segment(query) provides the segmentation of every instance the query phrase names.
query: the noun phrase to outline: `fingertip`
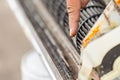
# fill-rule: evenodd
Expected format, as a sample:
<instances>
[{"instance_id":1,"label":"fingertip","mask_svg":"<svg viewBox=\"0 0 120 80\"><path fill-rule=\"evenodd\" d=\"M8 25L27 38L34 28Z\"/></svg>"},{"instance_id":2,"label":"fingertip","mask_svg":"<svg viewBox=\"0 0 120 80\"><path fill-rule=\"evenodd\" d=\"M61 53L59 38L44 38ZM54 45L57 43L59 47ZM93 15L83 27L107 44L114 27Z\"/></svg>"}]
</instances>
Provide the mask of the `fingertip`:
<instances>
[{"instance_id":1,"label":"fingertip","mask_svg":"<svg viewBox=\"0 0 120 80\"><path fill-rule=\"evenodd\" d=\"M70 37L74 37L75 35L75 33L74 35L72 30L70 30Z\"/></svg>"},{"instance_id":2,"label":"fingertip","mask_svg":"<svg viewBox=\"0 0 120 80\"><path fill-rule=\"evenodd\" d=\"M74 37L76 34L73 30L70 30L70 37Z\"/></svg>"},{"instance_id":3,"label":"fingertip","mask_svg":"<svg viewBox=\"0 0 120 80\"><path fill-rule=\"evenodd\" d=\"M77 24L76 26L72 26L70 29L70 37L73 37L77 34L78 28Z\"/></svg>"},{"instance_id":4,"label":"fingertip","mask_svg":"<svg viewBox=\"0 0 120 80\"><path fill-rule=\"evenodd\" d=\"M78 15L73 16L75 17L71 16L69 18L69 24L70 32L70 36L73 37L75 36L78 30L79 18L80 15L76 13Z\"/></svg>"}]
</instances>

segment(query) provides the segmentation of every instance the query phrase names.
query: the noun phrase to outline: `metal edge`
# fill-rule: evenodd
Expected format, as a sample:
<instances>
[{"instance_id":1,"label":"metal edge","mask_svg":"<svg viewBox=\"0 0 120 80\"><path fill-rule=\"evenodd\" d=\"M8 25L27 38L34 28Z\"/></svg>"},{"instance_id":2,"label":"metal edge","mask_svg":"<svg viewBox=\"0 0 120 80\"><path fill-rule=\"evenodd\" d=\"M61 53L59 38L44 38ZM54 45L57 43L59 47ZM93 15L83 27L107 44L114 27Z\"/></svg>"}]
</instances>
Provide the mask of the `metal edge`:
<instances>
[{"instance_id":1,"label":"metal edge","mask_svg":"<svg viewBox=\"0 0 120 80\"><path fill-rule=\"evenodd\" d=\"M51 59L51 61L50 61L50 57L46 56L45 58L45 54L47 55L48 55L48 53L45 49L43 45L37 35L32 25L27 17L24 12L22 8L19 3L19 0L7 0L8 3L15 15L20 24L28 38L31 42L33 46L39 54L40 55L41 55L42 59L43 59L44 63L48 70L50 74L53 79L54 80L59 80L57 79L62 80L63 80L54 64L53 64L52 68L49 66L49 62L52 63L53 63ZM52 69L54 69L55 71L55 68L57 72L54 73ZM40 54L41 53L42 50L42 53L44 53L44 54ZM57 73L59 74L56 74Z\"/></svg>"}]
</instances>

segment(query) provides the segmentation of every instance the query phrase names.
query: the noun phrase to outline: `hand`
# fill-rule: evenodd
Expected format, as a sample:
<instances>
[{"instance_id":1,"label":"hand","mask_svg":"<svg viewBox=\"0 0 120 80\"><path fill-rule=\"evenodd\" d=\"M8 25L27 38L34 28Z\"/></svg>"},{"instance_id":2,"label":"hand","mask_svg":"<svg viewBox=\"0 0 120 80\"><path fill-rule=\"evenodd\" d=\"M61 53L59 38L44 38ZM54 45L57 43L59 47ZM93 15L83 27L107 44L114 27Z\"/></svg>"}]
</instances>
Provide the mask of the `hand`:
<instances>
[{"instance_id":1,"label":"hand","mask_svg":"<svg viewBox=\"0 0 120 80\"><path fill-rule=\"evenodd\" d=\"M66 0L67 4L67 8L69 17L69 24L70 32L70 36L73 37L76 35L78 28L78 24L80 17L80 12L81 8L85 7L89 0Z\"/></svg>"}]
</instances>

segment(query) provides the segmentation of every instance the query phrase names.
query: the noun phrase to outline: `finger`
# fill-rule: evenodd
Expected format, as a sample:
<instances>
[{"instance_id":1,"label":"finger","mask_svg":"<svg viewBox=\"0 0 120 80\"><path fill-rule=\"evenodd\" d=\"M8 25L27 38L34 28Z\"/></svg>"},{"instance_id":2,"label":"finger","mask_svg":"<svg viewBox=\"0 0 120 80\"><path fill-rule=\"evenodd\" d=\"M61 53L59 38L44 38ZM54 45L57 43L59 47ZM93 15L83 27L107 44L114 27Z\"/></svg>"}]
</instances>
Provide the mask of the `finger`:
<instances>
[{"instance_id":1,"label":"finger","mask_svg":"<svg viewBox=\"0 0 120 80\"><path fill-rule=\"evenodd\" d=\"M67 0L67 8L69 17L69 21L70 35L71 37L75 36L78 29L78 24L80 15L80 11L81 7L80 0Z\"/></svg>"},{"instance_id":2,"label":"finger","mask_svg":"<svg viewBox=\"0 0 120 80\"><path fill-rule=\"evenodd\" d=\"M75 36L77 32L78 28L78 24L80 17L79 19L80 15L80 9L84 7L85 7L89 0L67 0L67 8L69 16L69 21L70 35L71 37Z\"/></svg>"},{"instance_id":3,"label":"finger","mask_svg":"<svg viewBox=\"0 0 120 80\"><path fill-rule=\"evenodd\" d=\"M93 79L96 80L100 80L99 76L97 75L93 72L91 74Z\"/></svg>"}]
</instances>

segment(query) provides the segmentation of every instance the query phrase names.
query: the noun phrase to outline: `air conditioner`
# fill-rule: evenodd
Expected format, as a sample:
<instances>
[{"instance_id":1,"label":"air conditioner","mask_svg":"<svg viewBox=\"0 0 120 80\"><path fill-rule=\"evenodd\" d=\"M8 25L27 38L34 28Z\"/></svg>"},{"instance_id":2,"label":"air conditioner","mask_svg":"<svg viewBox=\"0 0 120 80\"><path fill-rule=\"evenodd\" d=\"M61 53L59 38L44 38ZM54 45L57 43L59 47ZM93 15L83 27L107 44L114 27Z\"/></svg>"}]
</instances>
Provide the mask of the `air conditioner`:
<instances>
[{"instance_id":1,"label":"air conditioner","mask_svg":"<svg viewBox=\"0 0 120 80\"><path fill-rule=\"evenodd\" d=\"M50 73L54 80L74 80L78 79L83 80L93 80L91 74L91 73L95 73L95 75L99 76L100 80L120 80L120 0L90 0L87 6L80 11L81 15L79 24L79 28L77 34L72 40L69 36L68 20L68 16L65 3L65 0L13 0L11 1L9 0L10 5L22 26L25 32L35 48L38 52L41 48L43 52L42 56L45 63L48 68Z\"/></svg>"}]
</instances>

